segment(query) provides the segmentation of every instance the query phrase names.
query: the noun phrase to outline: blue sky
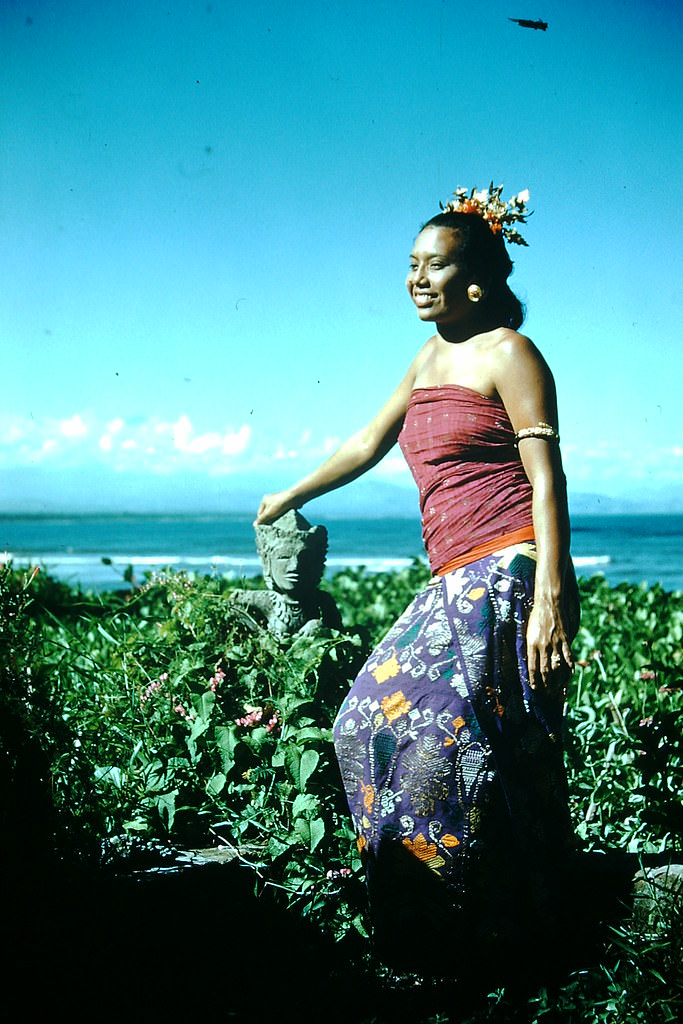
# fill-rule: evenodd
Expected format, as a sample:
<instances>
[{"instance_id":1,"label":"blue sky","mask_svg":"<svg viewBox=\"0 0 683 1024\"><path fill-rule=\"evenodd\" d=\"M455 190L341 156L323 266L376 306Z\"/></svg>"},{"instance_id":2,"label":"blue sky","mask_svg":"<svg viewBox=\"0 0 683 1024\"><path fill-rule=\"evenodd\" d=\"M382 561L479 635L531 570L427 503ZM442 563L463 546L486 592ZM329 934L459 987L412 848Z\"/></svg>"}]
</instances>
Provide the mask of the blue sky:
<instances>
[{"instance_id":1,"label":"blue sky","mask_svg":"<svg viewBox=\"0 0 683 1024\"><path fill-rule=\"evenodd\" d=\"M178 1L2 0L0 7L0 253L3 401L0 407L0 510L47 508L57 501L80 508L216 500L228 511L243 489L273 488L304 473L374 414L403 375L430 328L419 323L404 288L408 254L419 227L457 187L504 183L506 196L528 186L534 213L525 232L530 248L513 247L513 287L529 307L525 330L545 353L557 381L563 454L571 491L671 500L683 509L683 432L681 414L680 183L683 179L679 69L683 14L678 1L521 0L464 5L448 0L357 2ZM411 484L397 448L373 474L377 483ZM543 18L547 32L520 29L509 17Z\"/></svg>"}]
</instances>

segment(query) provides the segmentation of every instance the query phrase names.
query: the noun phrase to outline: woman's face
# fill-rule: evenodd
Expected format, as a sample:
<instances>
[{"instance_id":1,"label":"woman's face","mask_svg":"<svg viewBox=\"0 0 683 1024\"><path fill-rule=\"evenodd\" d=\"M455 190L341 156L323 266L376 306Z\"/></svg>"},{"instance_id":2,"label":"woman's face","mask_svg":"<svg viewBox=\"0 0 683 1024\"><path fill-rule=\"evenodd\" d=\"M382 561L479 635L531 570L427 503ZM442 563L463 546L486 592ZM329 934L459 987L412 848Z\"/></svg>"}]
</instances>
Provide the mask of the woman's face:
<instances>
[{"instance_id":1,"label":"woman's face","mask_svg":"<svg viewBox=\"0 0 683 1024\"><path fill-rule=\"evenodd\" d=\"M406 282L409 293L417 309L420 319L427 322L448 323L456 322L472 312L472 305L467 298L467 286L472 282L459 262L458 252L460 248L458 234L449 228L429 226L420 231L410 258L410 268Z\"/></svg>"}]
</instances>

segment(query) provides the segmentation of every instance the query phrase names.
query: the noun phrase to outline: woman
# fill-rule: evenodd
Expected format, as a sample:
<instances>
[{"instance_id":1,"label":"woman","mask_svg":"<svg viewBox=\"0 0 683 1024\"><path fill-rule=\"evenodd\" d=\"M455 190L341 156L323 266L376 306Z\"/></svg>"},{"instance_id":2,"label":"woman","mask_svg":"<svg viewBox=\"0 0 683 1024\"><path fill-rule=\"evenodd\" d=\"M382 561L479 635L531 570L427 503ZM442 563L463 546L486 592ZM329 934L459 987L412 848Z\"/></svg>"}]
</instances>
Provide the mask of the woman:
<instances>
[{"instance_id":1,"label":"woman","mask_svg":"<svg viewBox=\"0 0 683 1024\"><path fill-rule=\"evenodd\" d=\"M535 345L519 332L523 309L506 282L513 268L503 240L522 241L513 226L526 218L526 193L505 202L492 184L487 193L456 191L454 200L420 230L411 255L406 287L422 321L435 324L436 332L421 348L401 383L372 422L344 443L322 466L284 492L264 496L256 521L262 524L359 476L377 463L398 440L419 487L424 540L434 576L371 655L341 707L334 728L335 746L367 876L375 939L384 958L404 966L453 966L453 936L469 936L459 947L462 969L468 969L466 954L492 941L496 953L551 927L556 900L553 891L572 844L560 735L565 687L573 668L570 642L579 624L576 584L569 556L569 526L565 480L560 457L555 387L550 370Z\"/></svg>"}]
</instances>

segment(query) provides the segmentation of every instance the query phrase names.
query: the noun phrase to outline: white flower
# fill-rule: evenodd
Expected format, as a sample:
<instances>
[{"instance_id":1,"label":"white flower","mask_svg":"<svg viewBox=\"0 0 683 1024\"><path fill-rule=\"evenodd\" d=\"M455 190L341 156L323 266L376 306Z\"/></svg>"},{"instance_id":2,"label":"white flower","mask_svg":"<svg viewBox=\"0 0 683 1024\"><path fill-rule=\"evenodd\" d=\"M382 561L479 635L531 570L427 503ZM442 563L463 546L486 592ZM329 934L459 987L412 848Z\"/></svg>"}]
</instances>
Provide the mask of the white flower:
<instances>
[{"instance_id":1,"label":"white flower","mask_svg":"<svg viewBox=\"0 0 683 1024\"><path fill-rule=\"evenodd\" d=\"M530 196L529 189L524 189L518 193L517 198L518 202L525 204L528 203Z\"/></svg>"},{"instance_id":2,"label":"white flower","mask_svg":"<svg viewBox=\"0 0 683 1024\"><path fill-rule=\"evenodd\" d=\"M489 194L488 190L483 190L474 193L473 198L480 203L485 204L489 198Z\"/></svg>"}]
</instances>

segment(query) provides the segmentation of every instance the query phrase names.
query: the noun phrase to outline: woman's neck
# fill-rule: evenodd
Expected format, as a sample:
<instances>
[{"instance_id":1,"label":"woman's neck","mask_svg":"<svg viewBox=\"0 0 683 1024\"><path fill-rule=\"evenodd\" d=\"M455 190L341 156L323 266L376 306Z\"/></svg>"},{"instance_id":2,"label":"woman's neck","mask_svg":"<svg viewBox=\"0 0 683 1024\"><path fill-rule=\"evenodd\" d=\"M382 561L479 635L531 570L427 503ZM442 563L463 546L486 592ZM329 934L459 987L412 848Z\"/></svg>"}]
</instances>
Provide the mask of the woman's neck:
<instances>
[{"instance_id":1,"label":"woman's neck","mask_svg":"<svg viewBox=\"0 0 683 1024\"><path fill-rule=\"evenodd\" d=\"M437 332L442 339L448 343L453 344L461 344L468 341L475 336L486 333L492 329L492 326L487 319L478 315L466 320L451 324L445 324L437 323Z\"/></svg>"}]
</instances>

